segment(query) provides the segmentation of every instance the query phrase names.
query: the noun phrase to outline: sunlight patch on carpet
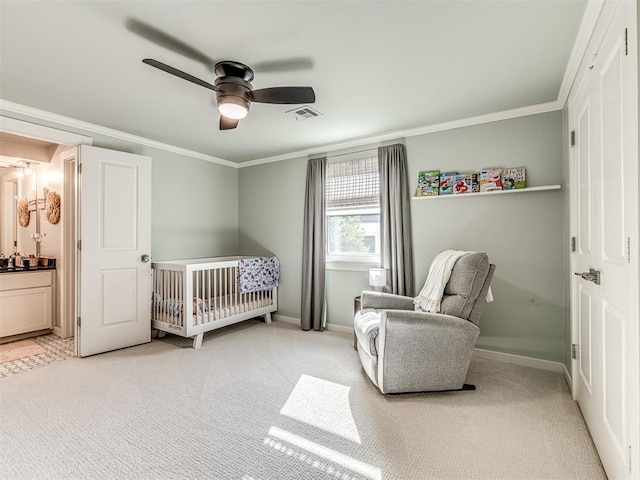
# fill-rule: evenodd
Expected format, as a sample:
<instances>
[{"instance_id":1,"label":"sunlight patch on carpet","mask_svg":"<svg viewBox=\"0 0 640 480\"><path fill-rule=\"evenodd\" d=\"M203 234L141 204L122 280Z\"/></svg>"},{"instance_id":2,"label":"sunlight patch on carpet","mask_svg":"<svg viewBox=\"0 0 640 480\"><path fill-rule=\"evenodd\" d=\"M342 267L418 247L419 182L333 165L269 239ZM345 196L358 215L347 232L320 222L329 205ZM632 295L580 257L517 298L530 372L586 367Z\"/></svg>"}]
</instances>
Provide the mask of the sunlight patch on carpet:
<instances>
[{"instance_id":1,"label":"sunlight patch on carpet","mask_svg":"<svg viewBox=\"0 0 640 480\"><path fill-rule=\"evenodd\" d=\"M350 387L303 374L301 376L280 413L296 420L340 436L344 438L360 444L361 440L351 411L349 400Z\"/></svg>"},{"instance_id":2,"label":"sunlight patch on carpet","mask_svg":"<svg viewBox=\"0 0 640 480\"><path fill-rule=\"evenodd\" d=\"M332 449L323 446L274 426L269 429L268 435L278 440L266 438L263 443L272 447L277 450L281 451L288 455L296 457L303 461L309 460L311 465L333 475L329 470L339 473L333 465L338 465L349 470L372 480L382 480L381 469L355 459L349 456ZM332 463L328 464L314 459L310 456L318 457ZM306 453L296 452L295 448L308 452ZM285 441L289 446L280 443ZM339 477L344 479L344 474Z\"/></svg>"}]
</instances>

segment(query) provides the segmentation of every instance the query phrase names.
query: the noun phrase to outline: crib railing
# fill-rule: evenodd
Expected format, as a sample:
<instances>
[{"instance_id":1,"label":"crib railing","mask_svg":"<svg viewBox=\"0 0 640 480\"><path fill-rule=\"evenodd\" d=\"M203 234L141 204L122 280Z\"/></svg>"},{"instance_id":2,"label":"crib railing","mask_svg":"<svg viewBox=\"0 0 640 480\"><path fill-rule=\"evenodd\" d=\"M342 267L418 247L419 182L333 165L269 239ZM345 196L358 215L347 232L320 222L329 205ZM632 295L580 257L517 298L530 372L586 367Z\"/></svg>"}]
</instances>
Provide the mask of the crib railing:
<instances>
[{"instance_id":1,"label":"crib railing","mask_svg":"<svg viewBox=\"0 0 640 480\"><path fill-rule=\"evenodd\" d=\"M199 269L192 272L193 291L195 296L193 308L193 324L201 324L264 307L272 304L272 291L270 290L256 292L242 293L237 283L238 269L237 265L212 269Z\"/></svg>"},{"instance_id":2,"label":"crib railing","mask_svg":"<svg viewBox=\"0 0 640 480\"><path fill-rule=\"evenodd\" d=\"M181 327L184 326L184 309L185 291L184 272L173 270L158 269L153 268L153 291L152 318L157 319L161 319L167 323Z\"/></svg>"}]
</instances>

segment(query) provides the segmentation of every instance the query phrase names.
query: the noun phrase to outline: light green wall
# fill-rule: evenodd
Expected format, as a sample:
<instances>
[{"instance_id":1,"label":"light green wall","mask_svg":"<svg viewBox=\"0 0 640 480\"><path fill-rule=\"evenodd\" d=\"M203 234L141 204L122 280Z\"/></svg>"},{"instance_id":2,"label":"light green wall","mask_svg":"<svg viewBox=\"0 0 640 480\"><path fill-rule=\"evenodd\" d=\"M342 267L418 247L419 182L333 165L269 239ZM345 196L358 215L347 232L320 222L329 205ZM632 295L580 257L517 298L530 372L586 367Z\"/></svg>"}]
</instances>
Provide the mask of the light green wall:
<instances>
[{"instance_id":1,"label":"light green wall","mask_svg":"<svg viewBox=\"0 0 640 480\"><path fill-rule=\"evenodd\" d=\"M146 153L152 156L152 250L154 259L161 260L180 258L196 258L238 254L238 170L204 161L181 157L162 151Z\"/></svg>"},{"instance_id":2,"label":"light green wall","mask_svg":"<svg viewBox=\"0 0 640 480\"><path fill-rule=\"evenodd\" d=\"M94 146L149 156L152 160L152 256L154 260L165 260L177 258L194 258L237 254L238 248L238 170L236 169L122 140L27 117L0 110L0 115L62 130L92 137Z\"/></svg>"},{"instance_id":3,"label":"light green wall","mask_svg":"<svg viewBox=\"0 0 640 480\"><path fill-rule=\"evenodd\" d=\"M354 298L360 295L363 290L372 290L368 283L368 271L352 271L328 270L326 275L327 281L327 321L332 324L346 326L350 328L353 326L354 304Z\"/></svg>"},{"instance_id":4,"label":"light green wall","mask_svg":"<svg viewBox=\"0 0 640 480\"><path fill-rule=\"evenodd\" d=\"M438 251L449 248L487 251L492 262L498 266L492 288L497 301L487 306L483 316L478 347L562 362L564 349L564 312L562 236L563 228L563 191L551 191L480 197L411 201L414 255L417 289L423 285L431 261ZM563 184L562 141L562 114L555 112L413 137L405 139L412 185L420 170L435 169L477 170L488 166L526 167L529 185ZM239 180L240 245L243 253L270 252L280 257L283 266L278 314L299 318L303 208L307 158L290 160L240 169ZM366 272L332 271L327 272L328 323L348 326L352 323L353 297L368 287Z\"/></svg>"},{"instance_id":5,"label":"light green wall","mask_svg":"<svg viewBox=\"0 0 640 480\"><path fill-rule=\"evenodd\" d=\"M424 283L431 260L438 252L447 248L486 251L497 268L492 284L495 301L485 308L481 322L481 333L476 347L556 361L563 361L564 327L563 265L562 248L563 216L563 195L561 190L480 197L412 200L412 227L416 284L419 289ZM559 111L408 138L406 142L411 178L416 179L419 171L431 169L473 171L488 167L526 167L527 185L532 186L563 184L562 139L562 117Z\"/></svg>"},{"instance_id":6,"label":"light green wall","mask_svg":"<svg viewBox=\"0 0 640 480\"><path fill-rule=\"evenodd\" d=\"M274 254L279 258L281 266L281 275L278 292L278 314L300 319L301 272L303 215L306 172L306 159L297 159L239 169L239 176L240 250L241 254Z\"/></svg>"}]
</instances>

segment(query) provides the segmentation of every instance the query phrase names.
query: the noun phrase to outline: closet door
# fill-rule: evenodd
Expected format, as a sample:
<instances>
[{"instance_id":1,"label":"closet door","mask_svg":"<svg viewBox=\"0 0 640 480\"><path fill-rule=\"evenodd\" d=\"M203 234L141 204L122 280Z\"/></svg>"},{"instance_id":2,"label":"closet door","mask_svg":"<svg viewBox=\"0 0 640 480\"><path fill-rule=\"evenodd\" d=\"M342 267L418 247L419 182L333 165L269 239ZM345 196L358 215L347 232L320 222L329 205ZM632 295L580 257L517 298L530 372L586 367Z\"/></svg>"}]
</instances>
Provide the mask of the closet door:
<instances>
[{"instance_id":1,"label":"closet door","mask_svg":"<svg viewBox=\"0 0 640 480\"><path fill-rule=\"evenodd\" d=\"M569 108L577 138L573 150L574 199L572 209L577 249L572 256L574 325L573 340L577 347L577 357L573 362L574 394L586 421L608 477L618 479L638 478L638 464L632 457L638 455L640 416L638 406L639 380L638 341L640 325L638 315L638 163L637 62L635 18L635 5L630 2L612 3L604 7L614 9L609 25L596 54L592 55L593 63L584 77L584 81Z\"/></svg>"},{"instance_id":2,"label":"closet door","mask_svg":"<svg viewBox=\"0 0 640 480\"><path fill-rule=\"evenodd\" d=\"M149 342L151 331L150 313L151 295L151 265L150 260L151 234L151 159L148 157L82 145L79 151L79 223L78 227L80 244L79 255L80 288L79 297L79 318L76 337L78 341L78 355L82 357Z\"/></svg>"}]
</instances>

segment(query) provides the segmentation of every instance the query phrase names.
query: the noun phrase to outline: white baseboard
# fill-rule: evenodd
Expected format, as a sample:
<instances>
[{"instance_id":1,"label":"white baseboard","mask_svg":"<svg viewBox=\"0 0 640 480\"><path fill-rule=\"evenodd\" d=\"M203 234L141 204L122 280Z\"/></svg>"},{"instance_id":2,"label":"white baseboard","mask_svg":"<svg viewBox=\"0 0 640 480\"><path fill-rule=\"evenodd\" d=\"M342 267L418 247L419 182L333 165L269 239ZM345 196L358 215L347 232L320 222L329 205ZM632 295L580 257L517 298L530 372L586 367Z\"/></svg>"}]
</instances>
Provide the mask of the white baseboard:
<instances>
[{"instance_id":1,"label":"white baseboard","mask_svg":"<svg viewBox=\"0 0 640 480\"><path fill-rule=\"evenodd\" d=\"M479 358L489 359L517 365L535 368L562 373L564 373L565 367L563 363L539 359L512 354L498 352L475 348L472 357Z\"/></svg>"},{"instance_id":2,"label":"white baseboard","mask_svg":"<svg viewBox=\"0 0 640 480\"><path fill-rule=\"evenodd\" d=\"M301 325L301 323L300 319L292 317L282 315L278 314L273 314L272 316L272 320L274 321L278 321L299 326Z\"/></svg>"},{"instance_id":3,"label":"white baseboard","mask_svg":"<svg viewBox=\"0 0 640 480\"><path fill-rule=\"evenodd\" d=\"M337 325L328 323L325 328L326 330L340 333L349 334L353 334L353 327L349 326ZM281 315L276 314L271 316L274 321L280 321L282 322L299 326L301 325L301 320L297 318Z\"/></svg>"},{"instance_id":4,"label":"white baseboard","mask_svg":"<svg viewBox=\"0 0 640 480\"><path fill-rule=\"evenodd\" d=\"M332 324L331 325L330 323L326 325L326 330L335 332L340 333L352 335L353 333L353 327L351 326L347 326Z\"/></svg>"}]
</instances>

